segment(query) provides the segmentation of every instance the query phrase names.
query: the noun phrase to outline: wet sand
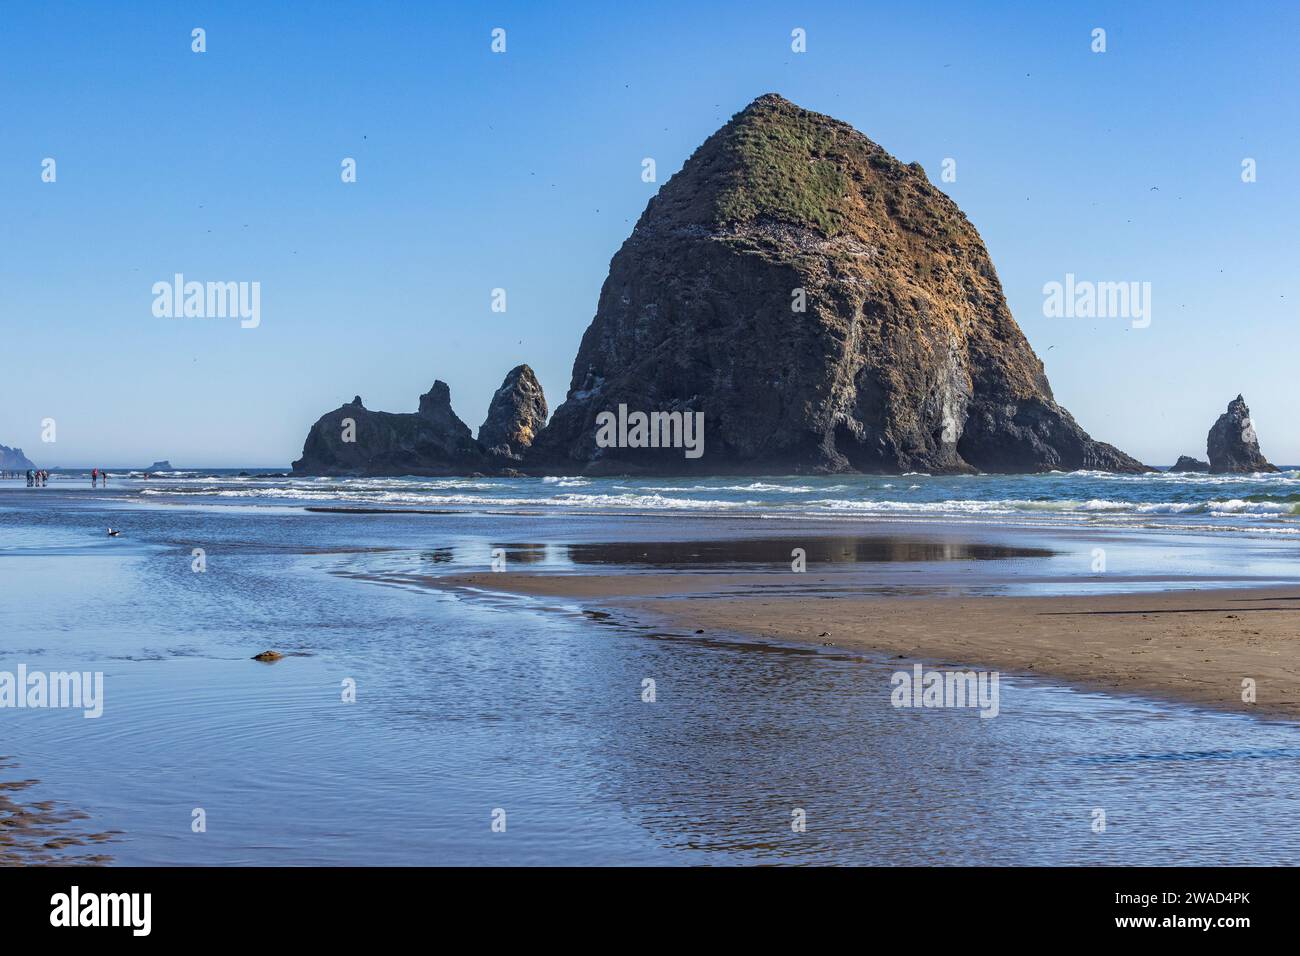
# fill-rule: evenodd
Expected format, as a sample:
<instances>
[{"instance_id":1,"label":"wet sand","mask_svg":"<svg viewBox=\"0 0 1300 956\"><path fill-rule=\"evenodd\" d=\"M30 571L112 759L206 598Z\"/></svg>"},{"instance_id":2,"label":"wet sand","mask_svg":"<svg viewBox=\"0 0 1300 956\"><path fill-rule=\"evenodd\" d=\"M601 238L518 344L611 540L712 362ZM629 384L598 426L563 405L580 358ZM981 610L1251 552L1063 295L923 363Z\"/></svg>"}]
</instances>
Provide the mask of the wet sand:
<instances>
[{"instance_id":1,"label":"wet sand","mask_svg":"<svg viewBox=\"0 0 1300 956\"><path fill-rule=\"evenodd\" d=\"M31 865L97 865L111 863L111 855L89 849L96 845L108 843L118 834L114 832L90 833L81 828L79 821L88 819L88 814L48 800L23 803L18 796L40 782L33 779L7 779L16 769L14 763L0 756L0 824L0 866Z\"/></svg>"},{"instance_id":2,"label":"wet sand","mask_svg":"<svg viewBox=\"0 0 1300 956\"><path fill-rule=\"evenodd\" d=\"M688 632L721 633L859 649L939 666L956 664L1045 677L1100 691L1136 693L1222 709L1272 716L1300 717L1300 588L1212 588L1161 592L1042 597L862 595L828 584L825 577L810 574L653 572L625 574L551 574L504 572L455 575L428 579L433 586L476 589L566 599ZM1255 703L1243 701L1243 679L1255 681Z\"/></svg>"}]
</instances>

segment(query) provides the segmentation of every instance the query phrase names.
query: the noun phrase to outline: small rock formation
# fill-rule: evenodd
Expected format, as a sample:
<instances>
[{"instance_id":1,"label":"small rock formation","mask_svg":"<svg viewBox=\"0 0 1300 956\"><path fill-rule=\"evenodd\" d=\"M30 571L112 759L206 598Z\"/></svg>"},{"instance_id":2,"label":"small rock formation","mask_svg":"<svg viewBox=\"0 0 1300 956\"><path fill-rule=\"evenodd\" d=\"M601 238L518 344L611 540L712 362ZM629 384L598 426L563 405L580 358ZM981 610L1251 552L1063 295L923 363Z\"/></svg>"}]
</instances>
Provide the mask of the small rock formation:
<instances>
[{"instance_id":1,"label":"small rock formation","mask_svg":"<svg viewBox=\"0 0 1300 956\"><path fill-rule=\"evenodd\" d=\"M1179 457L1177 461L1170 470L1172 472L1209 472L1210 466L1207 462L1201 461L1190 456L1183 455Z\"/></svg>"},{"instance_id":2,"label":"small rock formation","mask_svg":"<svg viewBox=\"0 0 1300 956\"><path fill-rule=\"evenodd\" d=\"M439 379L420 399L417 413L393 413L367 410L358 395L350 403L323 415L310 429L300 459L292 464L294 474L331 475L372 475L376 476L413 475L443 476L467 474L484 468L485 455L467 427L451 409L449 387Z\"/></svg>"},{"instance_id":3,"label":"small rock formation","mask_svg":"<svg viewBox=\"0 0 1300 956\"><path fill-rule=\"evenodd\" d=\"M281 660L284 655L274 650L268 650L255 655L252 659L260 662L271 663Z\"/></svg>"},{"instance_id":4,"label":"small rock formation","mask_svg":"<svg viewBox=\"0 0 1300 956\"><path fill-rule=\"evenodd\" d=\"M1139 462L1108 444L1093 440L1056 401L1041 363L1012 316L987 251L977 231L949 197L930 183L919 164L904 164L848 125L770 94L758 98L705 141L651 201L614 259L577 355L566 399L530 450L525 462L532 473L780 474L853 472L1018 473L1084 469L1130 472L1147 470ZM626 430L611 447L608 431L598 444L598 415L619 413L620 404L632 415L656 415L664 432L674 413L703 413L703 455L688 459L680 447L640 447L642 436Z\"/></svg>"},{"instance_id":5,"label":"small rock formation","mask_svg":"<svg viewBox=\"0 0 1300 956\"><path fill-rule=\"evenodd\" d=\"M513 368L493 396L485 419L478 432L478 441L489 453L518 460L532 444L537 435L545 426L548 415L548 409L542 388L531 368L525 364Z\"/></svg>"},{"instance_id":6,"label":"small rock formation","mask_svg":"<svg viewBox=\"0 0 1300 956\"><path fill-rule=\"evenodd\" d=\"M1244 397L1239 394L1212 426L1207 437L1207 450L1210 472L1219 474L1233 473L1279 472L1277 468L1263 457Z\"/></svg>"},{"instance_id":7,"label":"small rock formation","mask_svg":"<svg viewBox=\"0 0 1300 956\"><path fill-rule=\"evenodd\" d=\"M171 471L175 470L169 461L165 460L156 461L145 470L151 472L164 471Z\"/></svg>"},{"instance_id":8,"label":"small rock formation","mask_svg":"<svg viewBox=\"0 0 1300 956\"><path fill-rule=\"evenodd\" d=\"M21 448L11 448L0 444L0 471L24 471L37 468L35 464L26 458Z\"/></svg>"}]
</instances>

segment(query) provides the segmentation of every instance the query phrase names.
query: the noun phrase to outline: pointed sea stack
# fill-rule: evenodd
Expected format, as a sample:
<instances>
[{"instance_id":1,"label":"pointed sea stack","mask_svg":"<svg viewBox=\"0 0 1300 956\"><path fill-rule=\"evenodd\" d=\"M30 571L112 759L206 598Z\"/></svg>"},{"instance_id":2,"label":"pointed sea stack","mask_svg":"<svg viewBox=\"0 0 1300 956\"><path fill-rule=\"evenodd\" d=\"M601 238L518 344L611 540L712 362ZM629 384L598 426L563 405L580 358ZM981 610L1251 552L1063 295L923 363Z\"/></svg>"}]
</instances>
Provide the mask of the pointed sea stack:
<instances>
[{"instance_id":1,"label":"pointed sea stack","mask_svg":"<svg viewBox=\"0 0 1300 956\"><path fill-rule=\"evenodd\" d=\"M1226 411L1216 421L1207 435L1207 452L1210 473L1274 473L1280 470L1267 461L1262 454L1254 427L1250 417L1250 411L1240 393L1228 406Z\"/></svg>"},{"instance_id":2,"label":"pointed sea stack","mask_svg":"<svg viewBox=\"0 0 1300 956\"><path fill-rule=\"evenodd\" d=\"M530 366L523 364L512 369L493 396L485 419L478 432L478 442L490 453L518 460L532 444L547 421L548 409L543 390Z\"/></svg>"},{"instance_id":3,"label":"pointed sea stack","mask_svg":"<svg viewBox=\"0 0 1300 956\"><path fill-rule=\"evenodd\" d=\"M533 472L634 473L1033 472L1082 469L1137 472L1145 467L1112 446L1093 440L1054 399L1042 365L1009 312L996 272L976 230L948 197L930 184L919 164L904 165L850 126L768 94L757 99L705 142L652 200L615 257L575 361L568 395L526 457ZM623 405L631 413L703 413L703 455L689 459L679 447L600 447L597 416Z\"/></svg>"}]
</instances>

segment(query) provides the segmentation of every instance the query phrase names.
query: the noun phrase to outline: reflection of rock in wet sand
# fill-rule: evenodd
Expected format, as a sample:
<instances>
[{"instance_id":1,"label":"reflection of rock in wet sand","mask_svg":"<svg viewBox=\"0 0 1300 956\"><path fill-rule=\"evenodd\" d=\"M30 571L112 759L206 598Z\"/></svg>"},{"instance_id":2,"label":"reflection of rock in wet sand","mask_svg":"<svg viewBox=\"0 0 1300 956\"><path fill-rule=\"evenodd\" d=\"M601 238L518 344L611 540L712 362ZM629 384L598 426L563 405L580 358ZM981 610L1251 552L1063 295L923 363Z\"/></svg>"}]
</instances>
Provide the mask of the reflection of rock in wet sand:
<instances>
[{"instance_id":1,"label":"reflection of rock in wet sand","mask_svg":"<svg viewBox=\"0 0 1300 956\"><path fill-rule=\"evenodd\" d=\"M875 535L771 538L767 539L746 538L706 541L596 542L567 545L569 560L576 564L673 566L706 565L729 567L740 564L789 565L793 546L803 548L808 563L823 564L965 561L1052 556L1054 552L1043 548L1010 546L953 541L926 540Z\"/></svg>"},{"instance_id":2,"label":"reflection of rock in wet sand","mask_svg":"<svg viewBox=\"0 0 1300 956\"><path fill-rule=\"evenodd\" d=\"M545 562L549 556L546 544L518 543L492 544L493 550L500 549L504 551L510 563L535 564Z\"/></svg>"},{"instance_id":3,"label":"reflection of rock in wet sand","mask_svg":"<svg viewBox=\"0 0 1300 956\"><path fill-rule=\"evenodd\" d=\"M21 802L16 796L40 782L34 779L0 780L0 865L91 865L106 864L112 861L111 855L83 850L112 840L120 831L89 833L78 822L90 818L85 812L61 806L54 801ZM12 768L16 764L0 756L0 770Z\"/></svg>"}]
</instances>

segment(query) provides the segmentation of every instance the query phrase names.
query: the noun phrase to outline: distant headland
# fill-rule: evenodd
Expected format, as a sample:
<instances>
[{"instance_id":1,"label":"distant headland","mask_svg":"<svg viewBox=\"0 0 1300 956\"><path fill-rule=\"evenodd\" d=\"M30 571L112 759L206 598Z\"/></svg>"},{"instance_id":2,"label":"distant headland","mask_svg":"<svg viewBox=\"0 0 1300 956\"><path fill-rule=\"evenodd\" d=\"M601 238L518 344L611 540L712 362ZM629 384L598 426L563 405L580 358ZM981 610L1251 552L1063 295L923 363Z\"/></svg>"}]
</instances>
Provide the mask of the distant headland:
<instances>
[{"instance_id":1,"label":"distant headland","mask_svg":"<svg viewBox=\"0 0 1300 956\"><path fill-rule=\"evenodd\" d=\"M0 471L23 471L38 467L27 458L21 448L13 448L0 444Z\"/></svg>"}]
</instances>

